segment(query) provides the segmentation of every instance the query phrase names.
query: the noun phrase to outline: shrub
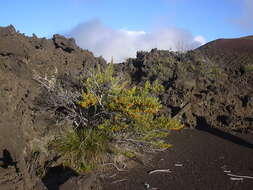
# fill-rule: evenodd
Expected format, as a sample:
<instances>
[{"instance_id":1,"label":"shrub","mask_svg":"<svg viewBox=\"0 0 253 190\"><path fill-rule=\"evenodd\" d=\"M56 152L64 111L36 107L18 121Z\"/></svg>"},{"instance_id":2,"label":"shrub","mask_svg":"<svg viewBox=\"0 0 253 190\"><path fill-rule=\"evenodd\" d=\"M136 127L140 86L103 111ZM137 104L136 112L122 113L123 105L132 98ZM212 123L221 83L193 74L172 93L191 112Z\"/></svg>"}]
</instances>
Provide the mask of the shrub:
<instances>
[{"instance_id":1,"label":"shrub","mask_svg":"<svg viewBox=\"0 0 253 190\"><path fill-rule=\"evenodd\" d=\"M111 64L104 70L99 69L94 69L82 75L81 79L83 86L81 96L69 104L65 102L66 110L72 110L63 117L73 120L74 127L67 130L63 130L53 142L55 148L64 160L64 164L81 172L88 169L92 169L107 163L115 163L124 164L122 160L116 159L121 155L132 158L141 153L167 149L171 146L166 143L164 139L168 134L168 130L177 130L183 127L178 121L168 118L160 113L162 105L157 96L163 92L163 86L156 81L151 84L148 80L142 87L138 86L131 86L121 78L114 75L113 64Z\"/></svg>"},{"instance_id":2,"label":"shrub","mask_svg":"<svg viewBox=\"0 0 253 190\"><path fill-rule=\"evenodd\" d=\"M253 65L247 64L248 65L244 65L243 64L242 69L244 73L252 72L253 70Z\"/></svg>"},{"instance_id":3,"label":"shrub","mask_svg":"<svg viewBox=\"0 0 253 190\"><path fill-rule=\"evenodd\" d=\"M61 134L54 142L56 150L61 153L63 160L64 165L70 166L80 172L85 170L89 170L95 167L97 163L101 163L105 161L105 157L104 153L106 153L109 149L109 139L103 131L99 130L84 130L76 131L72 129L64 130Z\"/></svg>"}]
</instances>

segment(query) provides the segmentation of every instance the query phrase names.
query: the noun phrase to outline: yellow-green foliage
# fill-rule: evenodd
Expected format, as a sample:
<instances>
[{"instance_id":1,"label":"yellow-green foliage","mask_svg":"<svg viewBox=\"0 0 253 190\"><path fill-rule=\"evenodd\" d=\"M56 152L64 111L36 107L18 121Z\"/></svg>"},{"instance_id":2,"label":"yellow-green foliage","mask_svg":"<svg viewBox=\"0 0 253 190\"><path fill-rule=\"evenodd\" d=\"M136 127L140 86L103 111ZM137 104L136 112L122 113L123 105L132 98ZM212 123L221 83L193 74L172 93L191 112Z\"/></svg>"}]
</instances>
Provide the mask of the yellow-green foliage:
<instances>
[{"instance_id":1,"label":"yellow-green foliage","mask_svg":"<svg viewBox=\"0 0 253 190\"><path fill-rule=\"evenodd\" d=\"M243 68L244 72L248 73L246 72L252 72L253 70L253 65L247 64L248 65L244 65Z\"/></svg>"},{"instance_id":2,"label":"yellow-green foliage","mask_svg":"<svg viewBox=\"0 0 253 190\"><path fill-rule=\"evenodd\" d=\"M58 150L62 155L65 160L65 164L74 168L80 171L98 166L101 163L107 161L119 152L128 157L134 157L134 152L142 152L146 150L166 149L171 146L163 140L168 134L168 130L177 130L183 127L179 121L171 119L160 114L162 105L157 95L163 92L164 88L156 81L151 84L148 80L143 87L136 86L132 87L126 82L123 82L122 79L113 75L113 64L110 64L104 72L99 69L95 71L90 71L87 76L83 78L84 91L80 100L77 104L79 105L83 116L87 122L82 126L77 126L77 129L62 134L55 143L58 145Z\"/></svg>"},{"instance_id":3,"label":"yellow-green foliage","mask_svg":"<svg viewBox=\"0 0 253 190\"><path fill-rule=\"evenodd\" d=\"M88 106L92 106L96 105L97 101L97 99L94 94L93 94L90 92L87 92L83 93L82 97L82 101L80 103L81 107L86 108L90 107Z\"/></svg>"},{"instance_id":4,"label":"yellow-green foliage","mask_svg":"<svg viewBox=\"0 0 253 190\"><path fill-rule=\"evenodd\" d=\"M72 130L64 130L60 136L55 141L56 146L56 150L62 154L64 161L64 166L69 166L80 172L89 170L94 168L97 163L102 163L105 159L105 154L109 149L109 139L103 131L97 130L82 130L78 131Z\"/></svg>"}]
</instances>

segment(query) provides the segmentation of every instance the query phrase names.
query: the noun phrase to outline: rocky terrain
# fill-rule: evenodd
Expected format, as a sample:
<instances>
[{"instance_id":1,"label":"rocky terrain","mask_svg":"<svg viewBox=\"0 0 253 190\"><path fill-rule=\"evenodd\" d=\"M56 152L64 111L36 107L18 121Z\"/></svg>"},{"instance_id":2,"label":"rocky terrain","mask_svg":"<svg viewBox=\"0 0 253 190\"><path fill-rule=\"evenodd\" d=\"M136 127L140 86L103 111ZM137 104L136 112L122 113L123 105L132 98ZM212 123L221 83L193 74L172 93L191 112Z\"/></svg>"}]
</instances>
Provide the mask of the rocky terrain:
<instances>
[{"instance_id":1,"label":"rocky terrain","mask_svg":"<svg viewBox=\"0 0 253 190\"><path fill-rule=\"evenodd\" d=\"M73 39L68 39L59 35L54 35L52 39L38 38L36 36L28 37L16 31L13 26L0 28L0 129L0 189L96 189L102 189L101 183L108 189L117 189L117 187L108 187L108 182L100 179L94 174L80 175L69 168L64 168L58 165L56 155L48 155L46 151L41 151L50 136L48 132L53 133L57 128L55 117L56 112L43 109L38 100L44 98L39 81L40 77L49 81L60 80L65 80L66 76L75 76L90 67L106 66L105 60L100 57L94 57L92 53L87 50L80 49L75 43ZM252 147L253 115L253 41L251 37L236 39L222 39L211 42L195 50L184 53L178 53L153 49L149 52L138 52L136 59L129 59L124 63L116 64L117 73L124 73L127 78L131 79L133 84L141 85L147 80L153 81L157 79L165 86L165 92L160 98L165 107L163 111L172 117L180 119L187 128L194 128L225 139L234 144L238 147L208 136L196 136L197 141L192 141L189 146L195 147L204 142L206 149L213 144L214 147L221 146L218 152L223 153L222 145L227 149L226 155L231 154L232 165L238 157L233 155L241 155L246 159L243 166L248 173L252 174L252 163L246 157L253 157ZM175 137L174 142L176 151L180 156L180 148L188 145L179 144L177 149L177 142L189 138L188 132L181 137ZM137 188L126 186L130 189L152 189L142 185ZM206 152L201 149L195 149L194 154ZM248 189L252 183L248 183L240 189ZM212 189L229 189L230 185L220 188L209 188ZM170 150L164 154L170 158ZM197 189L201 186L196 185L191 189ZM41 165L45 170L40 173ZM162 188L172 184L166 183ZM198 176L203 173L197 171ZM237 136L245 133L245 136ZM215 147L211 151L216 152ZM200 183L206 183L205 179ZM181 189L188 187L183 185ZM230 150L234 148L239 151ZM212 167L210 171L215 171ZM167 161L176 161L168 159Z\"/></svg>"},{"instance_id":2,"label":"rocky terrain","mask_svg":"<svg viewBox=\"0 0 253 190\"><path fill-rule=\"evenodd\" d=\"M52 118L54 113L41 112L35 102L40 95L40 84L34 80L37 76L50 78L65 75L77 74L86 67L91 67L97 64L106 64L102 58L95 58L92 53L81 49L75 45L74 41L70 39L66 39L62 36L56 35L50 40L37 38L36 36L28 37L16 32L14 27L10 26L5 28L0 28L0 77L1 101L0 132L1 136L0 140L1 158L5 169L1 168L0 175L0 183L1 189L9 188L11 183L11 189L44 189L45 187L40 179L36 176L35 169L33 164L36 157L33 152L34 146L42 146L44 137L48 130L55 127L55 122Z\"/></svg>"},{"instance_id":3,"label":"rocky terrain","mask_svg":"<svg viewBox=\"0 0 253 190\"><path fill-rule=\"evenodd\" d=\"M126 63L120 65L121 69L127 72L136 83L140 83L146 80L161 80L166 88L166 93L161 97L167 108L166 112L170 113L172 117L181 117L182 121L189 127L196 127L197 121L201 119L207 124L214 127L246 132L252 130L253 121L252 114L253 116L252 108L253 104L252 100L253 78L252 72L253 68L253 44L251 40L245 39L235 39L231 40L218 40L205 45L195 50L183 54L177 53L173 53L166 51L153 50L150 52L139 52L136 59L131 59Z\"/></svg>"}]
</instances>

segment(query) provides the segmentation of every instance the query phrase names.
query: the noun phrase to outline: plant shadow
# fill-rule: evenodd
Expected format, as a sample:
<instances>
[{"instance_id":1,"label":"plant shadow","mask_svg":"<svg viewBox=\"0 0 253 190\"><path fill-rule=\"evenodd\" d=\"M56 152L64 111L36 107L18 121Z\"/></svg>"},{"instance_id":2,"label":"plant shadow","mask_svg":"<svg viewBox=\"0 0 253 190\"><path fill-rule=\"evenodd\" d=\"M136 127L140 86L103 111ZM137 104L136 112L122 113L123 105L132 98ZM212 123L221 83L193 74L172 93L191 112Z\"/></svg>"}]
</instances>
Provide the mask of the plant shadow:
<instances>
[{"instance_id":1,"label":"plant shadow","mask_svg":"<svg viewBox=\"0 0 253 190\"><path fill-rule=\"evenodd\" d=\"M208 124L205 118L206 117L196 116L197 120L197 125L196 129L202 131L204 131L221 138L229 141L235 144L251 149L253 149L253 144L244 140L241 138L231 134L223 131L219 129L213 127Z\"/></svg>"},{"instance_id":2,"label":"plant shadow","mask_svg":"<svg viewBox=\"0 0 253 190\"><path fill-rule=\"evenodd\" d=\"M2 158L0 158L0 162L1 160L3 164L2 167L6 169L7 168L10 166L14 166L16 170L17 173L19 171L17 167L17 162L14 161L12 157L10 152L6 149L4 149L2 154Z\"/></svg>"},{"instance_id":3,"label":"plant shadow","mask_svg":"<svg viewBox=\"0 0 253 190\"><path fill-rule=\"evenodd\" d=\"M72 177L78 176L78 173L73 170L70 168L62 166L56 166L58 167L53 167L49 168L46 174L42 179L42 181L47 188L49 190L59 190L60 185L64 184L66 181Z\"/></svg>"}]
</instances>

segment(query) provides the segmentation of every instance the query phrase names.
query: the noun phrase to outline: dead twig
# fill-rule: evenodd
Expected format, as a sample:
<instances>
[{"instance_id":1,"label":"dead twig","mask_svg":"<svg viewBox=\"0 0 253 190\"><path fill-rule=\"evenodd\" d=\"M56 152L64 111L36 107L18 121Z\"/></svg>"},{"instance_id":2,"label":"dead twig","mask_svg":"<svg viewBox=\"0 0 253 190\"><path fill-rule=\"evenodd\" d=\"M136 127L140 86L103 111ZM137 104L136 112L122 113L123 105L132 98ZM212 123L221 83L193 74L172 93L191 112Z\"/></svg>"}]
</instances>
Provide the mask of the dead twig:
<instances>
[{"instance_id":1,"label":"dead twig","mask_svg":"<svg viewBox=\"0 0 253 190\"><path fill-rule=\"evenodd\" d=\"M125 178L123 179L117 180L112 182L112 184L114 184L126 181L129 179Z\"/></svg>"},{"instance_id":2,"label":"dead twig","mask_svg":"<svg viewBox=\"0 0 253 190\"><path fill-rule=\"evenodd\" d=\"M249 176L245 176L232 174L226 174L229 176L239 178L252 179L253 179L253 177Z\"/></svg>"},{"instance_id":3,"label":"dead twig","mask_svg":"<svg viewBox=\"0 0 253 190\"><path fill-rule=\"evenodd\" d=\"M110 165L114 166L117 170L121 172L126 171L128 171L123 169L122 169L117 166L116 164L112 163L107 163L103 164L104 166L109 165Z\"/></svg>"},{"instance_id":4,"label":"dead twig","mask_svg":"<svg viewBox=\"0 0 253 190\"><path fill-rule=\"evenodd\" d=\"M150 175L156 173L171 173L171 170L169 169L157 169L159 170L154 170L149 172Z\"/></svg>"},{"instance_id":5,"label":"dead twig","mask_svg":"<svg viewBox=\"0 0 253 190\"><path fill-rule=\"evenodd\" d=\"M244 178L240 178L230 177L230 180L235 181L242 181L243 179Z\"/></svg>"}]
</instances>

